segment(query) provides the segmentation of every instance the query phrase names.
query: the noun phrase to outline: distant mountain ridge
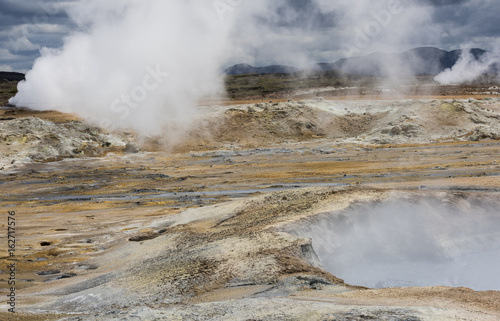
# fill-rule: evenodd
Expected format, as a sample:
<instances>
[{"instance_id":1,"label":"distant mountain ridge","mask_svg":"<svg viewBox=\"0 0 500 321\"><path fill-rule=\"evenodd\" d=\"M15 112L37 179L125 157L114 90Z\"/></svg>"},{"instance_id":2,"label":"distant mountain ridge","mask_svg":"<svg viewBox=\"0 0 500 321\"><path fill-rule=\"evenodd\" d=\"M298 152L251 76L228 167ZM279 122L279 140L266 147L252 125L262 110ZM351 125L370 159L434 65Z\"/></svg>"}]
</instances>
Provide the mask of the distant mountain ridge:
<instances>
[{"instance_id":1,"label":"distant mountain ridge","mask_svg":"<svg viewBox=\"0 0 500 321\"><path fill-rule=\"evenodd\" d=\"M288 73L292 73L300 71L298 68L281 65L274 65L263 67L254 67L248 64L238 64L226 69L225 73L228 75L254 74L269 74Z\"/></svg>"},{"instance_id":2,"label":"distant mountain ridge","mask_svg":"<svg viewBox=\"0 0 500 321\"><path fill-rule=\"evenodd\" d=\"M25 75L21 73L13 72L4 72L0 71L0 80L15 81L20 81L25 79Z\"/></svg>"},{"instance_id":3,"label":"distant mountain ridge","mask_svg":"<svg viewBox=\"0 0 500 321\"><path fill-rule=\"evenodd\" d=\"M391 73L410 76L429 75L435 76L447 69L454 66L461 56L462 50L447 51L432 47L420 47L396 54L376 53L366 56L347 58L341 59L333 63L319 63L301 70L302 69L287 66L275 65L264 67L254 67L247 64L241 64L230 67L225 71L227 75L256 74L291 73L302 71L335 71L348 74L368 76L391 76ZM482 49L475 48L470 50L475 59L479 59L488 52Z\"/></svg>"}]
</instances>

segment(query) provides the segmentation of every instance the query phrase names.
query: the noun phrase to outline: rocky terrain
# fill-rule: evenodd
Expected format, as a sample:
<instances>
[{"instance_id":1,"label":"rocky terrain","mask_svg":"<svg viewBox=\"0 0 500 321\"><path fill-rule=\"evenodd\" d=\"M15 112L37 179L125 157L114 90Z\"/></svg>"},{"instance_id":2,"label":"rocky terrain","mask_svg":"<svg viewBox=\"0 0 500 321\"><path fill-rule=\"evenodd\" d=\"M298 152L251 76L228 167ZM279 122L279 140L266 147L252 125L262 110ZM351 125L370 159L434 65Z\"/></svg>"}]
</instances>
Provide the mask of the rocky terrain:
<instances>
[{"instance_id":1,"label":"rocky terrain","mask_svg":"<svg viewBox=\"0 0 500 321\"><path fill-rule=\"evenodd\" d=\"M2 77L1 72L0 73L0 106L3 106L8 104L8 100L15 94L17 93L17 85L18 81L17 80L9 79L4 79L8 77Z\"/></svg>"},{"instance_id":2,"label":"rocky terrain","mask_svg":"<svg viewBox=\"0 0 500 321\"><path fill-rule=\"evenodd\" d=\"M262 147L280 144L324 139L357 143L383 145L392 144L495 140L500 139L500 105L496 99L484 100L469 99L465 100L348 101L331 101L325 100L250 104L230 107L204 107L198 120L186 131L185 138L172 142L163 137L142 139L144 148L152 150L171 149L175 151ZM135 137L130 133L107 133L100 129L77 120L62 123L45 120L17 109L4 109L3 118L0 122L0 146L2 150L0 164L5 170L17 162L58 160L69 157L88 156L101 156L110 151L121 151Z\"/></svg>"},{"instance_id":3,"label":"rocky terrain","mask_svg":"<svg viewBox=\"0 0 500 321\"><path fill-rule=\"evenodd\" d=\"M131 133L109 133L70 115L6 108L0 110L1 207L17 213L18 316L7 314L4 303L0 317L15 320L372 320L497 320L500 315L500 293L490 269L482 267L450 273L451 281L439 280L430 284L400 280L381 279L369 290L344 270L357 270L362 276L374 274L381 258L396 259L392 267L408 261L403 270L420 263L463 262L499 251L500 141L500 102L495 98L486 99L333 101L324 99L200 107L200 115L181 141L171 142L164 138L140 138ZM7 293L7 270L0 268L1 292ZM7 256L0 258L1 267L8 263ZM464 277L473 272L485 278ZM355 262L350 253L361 253Z\"/></svg>"},{"instance_id":4,"label":"rocky terrain","mask_svg":"<svg viewBox=\"0 0 500 321\"><path fill-rule=\"evenodd\" d=\"M446 204L455 210L469 206L491 206L498 209L498 193L486 195L468 193L400 192L370 189L309 188L263 195L244 200L190 210L152 221L140 232L106 250L107 254L97 254L80 269L75 267L73 276L43 283L23 295L32 303L29 310L33 312L79 313L87 316L68 317L64 320L129 320L155 318L189 320L246 320L250 317L256 319L297 320L320 320L340 318L390 320L394 318L418 320L455 320L456 316L481 320L493 320L498 317L500 294L496 292L476 292L463 288L454 289L441 287L415 288L404 291L397 289L366 290L345 284L342 280L325 271L311 244L311 240L295 236L290 230L327 213L336 216L352 213L358 207L376 203L392 202L402 199L416 202L433 200ZM373 306L375 301L384 302L385 307ZM494 237L500 241L498 230Z\"/></svg>"},{"instance_id":5,"label":"rocky terrain","mask_svg":"<svg viewBox=\"0 0 500 321\"><path fill-rule=\"evenodd\" d=\"M206 114L216 114L209 118L205 118L201 123L196 125L198 132L193 132L188 142L195 140L208 146L224 144L231 144L241 147L305 141L316 139L342 140L367 144L382 144L423 143L446 141L475 141L491 139L496 140L500 139L500 109L497 99L485 100L467 99L469 100L425 100L383 101L331 101L327 100L269 103L262 103L234 107L217 112L210 108Z\"/></svg>"},{"instance_id":6,"label":"rocky terrain","mask_svg":"<svg viewBox=\"0 0 500 321\"><path fill-rule=\"evenodd\" d=\"M2 171L12 167L11 165L32 161L54 161L69 157L73 157L84 156L88 157L97 156L103 156L105 153L126 145L126 143L122 138L104 133L102 130L79 121L74 121L62 124L58 124L35 117L32 116L24 118L7 118L0 122L0 152L0 167Z\"/></svg>"}]
</instances>

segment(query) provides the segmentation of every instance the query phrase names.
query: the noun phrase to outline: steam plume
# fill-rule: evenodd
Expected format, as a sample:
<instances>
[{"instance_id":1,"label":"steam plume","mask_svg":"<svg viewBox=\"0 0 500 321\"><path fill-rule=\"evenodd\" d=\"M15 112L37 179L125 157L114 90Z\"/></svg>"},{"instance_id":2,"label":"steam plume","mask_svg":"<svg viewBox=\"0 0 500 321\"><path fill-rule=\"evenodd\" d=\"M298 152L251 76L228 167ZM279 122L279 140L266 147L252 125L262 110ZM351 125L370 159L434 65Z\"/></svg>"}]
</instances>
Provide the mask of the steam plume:
<instances>
[{"instance_id":1,"label":"steam plume","mask_svg":"<svg viewBox=\"0 0 500 321\"><path fill-rule=\"evenodd\" d=\"M79 31L67 36L62 47L57 49L42 49L40 57L19 87L19 92L10 102L15 105L41 109L54 109L77 114L106 128L131 128L143 134L161 134L166 127L184 126L192 117L199 98L223 91L222 70L232 64L245 62L256 65L281 64L302 67L319 62L331 62L351 56L362 56L374 52L399 52L419 46L439 44L443 33L441 26L433 22L434 2L401 0L374 2L370 0L351 1L343 0L256 0L252 1L230 0L152 0L146 1L122 0L119 4L95 0L78 0L68 13ZM407 67L391 60L384 63L385 73L394 79L408 77ZM457 78L470 78L469 72L463 72L458 66L438 77L445 83ZM460 65L469 68L470 64L465 55ZM485 69L474 65L472 75Z\"/></svg>"},{"instance_id":2,"label":"steam plume","mask_svg":"<svg viewBox=\"0 0 500 321\"><path fill-rule=\"evenodd\" d=\"M9 103L36 109L55 109L65 112L76 113L107 128L131 128L143 134L159 134L165 125L179 124L189 119L199 97L222 90L222 81L219 70L226 46L228 23L222 23L210 1L195 0L191 1L175 0L166 1L156 0L145 1L123 0L119 4L96 0L86 0L79 3L68 13L80 30L65 39L64 47L57 49L42 49L40 57L26 76L26 81L19 84L19 92Z\"/></svg>"},{"instance_id":3,"label":"steam plume","mask_svg":"<svg viewBox=\"0 0 500 321\"><path fill-rule=\"evenodd\" d=\"M457 199L449 200L445 203L431 198L415 202L409 202L395 199L385 203L356 206L341 214L336 213L326 214L311 224L303 224L289 230L292 234L312 238L313 246L326 270L343 279L348 283L376 288L398 286L466 286L478 290L500 290L500 282L497 277L496 267L500 264L500 218L494 204L477 200Z\"/></svg>"},{"instance_id":4,"label":"steam plume","mask_svg":"<svg viewBox=\"0 0 500 321\"><path fill-rule=\"evenodd\" d=\"M455 65L450 69L444 71L435 77L435 80L440 83L445 85L469 83L477 79L484 74L493 71L494 66L500 62L500 55L490 52L487 53L477 59L470 50L463 50L461 56Z\"/></svg>"}]
</instances>

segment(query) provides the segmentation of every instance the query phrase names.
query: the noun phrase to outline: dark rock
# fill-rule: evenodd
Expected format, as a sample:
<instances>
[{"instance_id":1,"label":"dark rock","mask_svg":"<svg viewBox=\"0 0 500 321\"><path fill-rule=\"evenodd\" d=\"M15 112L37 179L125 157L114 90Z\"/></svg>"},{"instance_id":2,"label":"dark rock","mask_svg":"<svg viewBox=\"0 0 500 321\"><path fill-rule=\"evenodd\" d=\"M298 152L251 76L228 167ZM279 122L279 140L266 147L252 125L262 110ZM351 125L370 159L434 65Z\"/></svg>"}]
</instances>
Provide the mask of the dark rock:
<instances>
[{"instance_id":1,"label":"dark rock","mask_svg":"<svg viewBox=\"0 0 500 321\"><path fill-rule=\"evenodd\" d=\"M390 131L390 135L394 136L397 135L401 135L403 131L400 126L394 126Z\"/></svg>"},{"instance_id":2,"label":"dark rock","mask_svg":"<svg viewBox=\"0 0 500 321\"><path fill-rule=\"evenodd\" d=\"M36 274L40 276L55 275L60 273L60 271L58 270L47 270L49 271L44 271L36 273Z\"/></svg>"},{"instance_id":3,"label":"dark rock","mask_svg":"<svg viewBox=\"0 0 500 321\"><path fill-rule=\"evenodd\" d=\"M69 278L76 276L78 274L72 273L64 273L59 276L55 277L55 281L56 280L62 279Z\"/></svg>"},{"instance_id":4,"label":"dark rock","mask_svg":"<svg viewBox=\"0 0 500 321\"><path fill-rule=\"evenodd\" d=\"M160 234L156 231L147 231L129 238L129 241L134 242L139 242L153 239L159 236Z\"/></svg>"},{"instance_id":5,"label":"dark rock","mask_svg":"<svg viewBox=\"0 0 500 321\"><path fill-rule=\"evenodd\" d=\"M141 150L137 147L138 146L132 143L127 143L125 147L125 152L128 153L139 153L140 151Z\"/></svg>"}]
</instances>

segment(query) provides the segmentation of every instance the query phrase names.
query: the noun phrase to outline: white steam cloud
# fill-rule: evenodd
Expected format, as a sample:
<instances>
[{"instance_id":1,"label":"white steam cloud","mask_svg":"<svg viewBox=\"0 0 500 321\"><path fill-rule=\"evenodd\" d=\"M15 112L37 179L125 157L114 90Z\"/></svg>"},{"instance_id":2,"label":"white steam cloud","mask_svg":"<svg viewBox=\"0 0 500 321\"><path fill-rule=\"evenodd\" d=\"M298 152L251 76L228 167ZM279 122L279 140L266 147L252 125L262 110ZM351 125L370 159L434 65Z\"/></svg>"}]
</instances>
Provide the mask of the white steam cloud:
<instances>
[{"instance_id":1,"label":"white steam cloud","mask_svg":"<svg viewBox=\"0 0 500 321\"><path fill-rule=\"evenodd\" d=\"M472 50L463 50L461 56L455 65L450 69L444 71L435 77L435 80L441 84L446 85L470 83L487 73L498 72L491 69L496 65L500 64L500 56L498 53L488 52L477 59L471 51Z\"/></svg>"},{"instance_id":2,"label":"white steam cloud","mask_svg":"<svg viewBox=\"0 0 500 321\"><path fill-rule=\"evenodd\" d=\"M190 119L198 99L206 95L221 91L223 86L219 68L224 58L229 23L223 23L210 1L195 0L145 1L123 0L119 3L94 0L86 0L79 3L68 13L80 30L66 38L63 48L57 49L42 49L40 57L26 76L26 81L19 84L19 92L9 103L36 109L53 109L77 114L106 128L131 128L143 134L159 134L169 126L178 126Z\"/></svg>"},{"instance_id":3,"label":"white steam cloud","mask_svg":"<svg viewBox=\"0 0 500 321\"><path fill-rule=\"evenodd\" d=\"M76 114L106 128L131 128L142 134L172 133L188 124L196 112L195 107L201 98L223 92L223 69L237 63L247 63L258 65L282 64L303 67L319 62L333 62L342 58L367 55L373 52L399 52L419 46L440 45L443 33L440 25L433 22L433 14L437 8L426 1L390 0L375 2L368 0L353 1L341 0L256 0L252 1L232 0L151 0L147 1L123 0L118 3L94 0L79 0L67 10L78 31L66 37L63 47L56 49L42 48L40 57L19 87L19 92L9 103L41 110L52 109ZM444 82L453 82L457 79L468 79L484 70L483 64L475 65L464 56L459 66L438 77ZM387 75L395 79L408 76L407 67L391 60L383 64Z\"/></svg>"},{"instance_id":4,"label":"white steam cloud","mask_svg":"<svg viewBox=\"0 0 500 321\"><path fill-rule=\"evenodd\" d=\"M324 214L308 224L302 223L288 230L293 234L312 239L314 248L326 270L352 284L375 288L409 286L465 286L477 290L500 290L497 268L500 263L500 214L497 209L497 204L474 199L456 198L445 202L430 198L412 202L398 199L376 204L372 203L352 207L343 213L334 213Z\"/></svg>"},{"instance_id":5,"label":"white steam cloud","mask_svg":"<svg viewBox=\"0 0 500 321\"><path fill-rule=\"evenodd\" d=\"M305 67L310 64L321 62L334 62L339 59L367 55L374 52L399 52L422 45L436 45L440 43L440 31L438 26L432 22L434 7L407 0L386 0L382 1L362 0L357 1L339 0L275 0L256 0L237 6L238 22L232 31L233 47L232 63L246 62L253 65L282 64L298 67ZM398 73L398 69L389 62L387 64L394 74Z\"/></svg>"}]
</instances>

